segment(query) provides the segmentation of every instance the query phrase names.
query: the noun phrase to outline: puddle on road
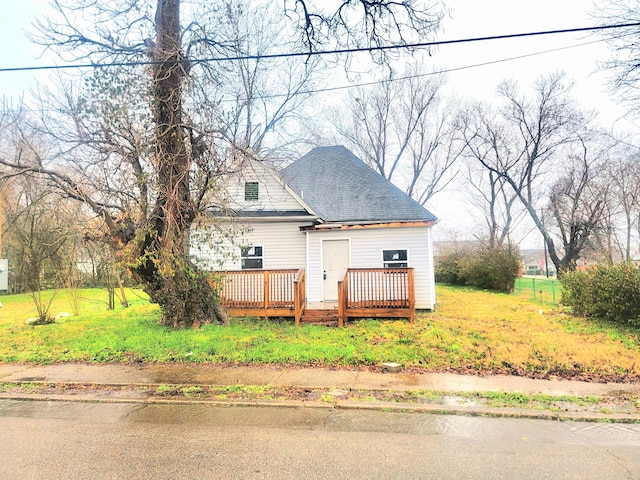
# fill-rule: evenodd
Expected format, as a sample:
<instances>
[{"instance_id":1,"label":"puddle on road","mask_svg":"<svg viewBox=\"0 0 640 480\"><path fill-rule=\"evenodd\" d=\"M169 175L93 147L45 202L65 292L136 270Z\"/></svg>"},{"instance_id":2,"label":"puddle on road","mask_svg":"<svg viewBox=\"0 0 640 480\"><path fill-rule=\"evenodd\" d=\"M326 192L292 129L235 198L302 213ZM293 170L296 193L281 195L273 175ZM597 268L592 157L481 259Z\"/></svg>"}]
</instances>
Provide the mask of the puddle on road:
<instances>
[{"instance_id":1,"label":"puddle on road","mask_svg":"<svg viewBox=\"0 0 640 480\"><path fill-rule=\"evenodd\" d=\"M130 422L137 422L182 425L198 425L206 427L226 426L299 429L304 430L353 431L434 434L443 434L459 429L452 426L462 422L466 424L465 419L451 419L445 416L405 413L355 410L303 408L251 407L217 407L205 405L183 405L178 408L175 406L154 404L130 413L126 420ZM467 427L462 427L466 434L474 434L472 430ZM476 433L482 430L479 426Z\"/></svg>"},{"instance_id":2,"label":"puddle on road","mask_svg":"<svg viewBox=\"0 0 640 480\"><path fill-rule=\"evenodd\" d=\"M625 445L634 444L640 446L640 425L634 424L582 423L584 424L574 424L572 431L576 438L589 442L596 442L602 445Z\"/></svg>"},{"instance_id":3,"label":"puddle on road","mask_svg":"<svg viewBox=\"0 0 640 480\"><path fill-rule=\"evenodd\" d=\"M297 430L350 431L383 432L425 434L452 434L464 431L466 435L473 435L484 430L479 426L475 429L471 418L406 413L334 409L259 407L225 407L206 405L131 404L127 403L91 403L50 401L1 400L0 405L0 417L15 417L71 420L86 423L138 423L168 425L195 425L206 428L229 426L237 427L282 428Z\"/></svg>"},{"instance_id":4,"label":"puddle on road","mask_svg":"<svg viewBox=\"0 0 640 480\"><path fill-rule=\"evenodd\" d=\"M152 404L129 414L127 421L135 422L169 424L180 425L194 424L207 427L224 426L228 425L241 427L246 426L272 428L311 429L321 428L325 423L327 416L331 414L331 410L327 409L251 407L225 407L206 405L182 405L178 407L171 405Z\"/></svg>"},{"instance_id":5,"label":"puddle on road","mask_svg":"<svg viewBox=\"0 0 640 480\"><path fill-rule=\"evenodd\" d=\"M601 424L508 418L493 418L376 411L304 408L251 407L198 405L111 403L93 403L46 401L0 400L0 417L18 417L38 419L56 419L98 424L113 423L139 423L165 425L194 425L204 428L227 427L254 427L270 429L314 430L334 432L373 432L484 438L488 440L498 438L513 438L531 441L548 442L550 438L560 438L571 444L633 445L640 446L640 424Z\"/></svg>"},{"instance_id":6,"label":"puddle on road","mask_svg":"<svg viewBox=\"0 0 640 480\"><path fill-rule=\"evenodd\" d=\"M69 402L53 401L12 400L0 400L0 417L17 417L39 419L50 419L73 420L85 423L115 423L123 421L129 414L143 406L132 404L98 403Z\"/></svg>"},{"instance_id":7,"label":"puddle on road","mask_svg":"<svg viewBox=\"0 0 640 480\"><path fill-rule=\"evenodd\" d=\"M246 426L268 428L281 428L307 430L387 432L433 434L443 434L459 430L453 427L461 422L466 423L468 419L433 415L389 412L307 408L254 407L224 407L201 404L182 405L118 403L93 403L49 401L0 400L0 417L14 417L73 420L85 423L142 423L172 425L196 425L204 427L229 426L240 427ZM476 430L464 427L467 433L472 434Z\"/></svg>"}]
</instances>

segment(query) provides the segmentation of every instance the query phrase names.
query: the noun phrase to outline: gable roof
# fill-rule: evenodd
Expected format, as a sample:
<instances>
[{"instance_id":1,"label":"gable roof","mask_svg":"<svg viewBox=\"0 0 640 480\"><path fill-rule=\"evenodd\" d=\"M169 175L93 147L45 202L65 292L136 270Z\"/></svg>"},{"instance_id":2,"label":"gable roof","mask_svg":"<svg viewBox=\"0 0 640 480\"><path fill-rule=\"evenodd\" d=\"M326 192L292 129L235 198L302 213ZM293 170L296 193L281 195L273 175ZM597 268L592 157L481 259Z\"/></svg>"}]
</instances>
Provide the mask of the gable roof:
<instances>
[{"instance_id":1,"label":"gable roof","mask_svg":"<svg viewBox=\"0 0 640 480\"><path fill-rule=\"evenodd\" d=\"M306 217L314 220L317 216L313 211L296 193L271 166L261 161L244 155L231 166L225 178L224 186L226 190L226 201L228 210L238 217L257 218L283 218ZM258 184L257 195L255 199L247 200L245 190L247 182L254 182Z\"/></svg>"},{"instance_id":2,"label":"gable roof","mask_svg":"<svg viewBox=\"0 0 640 480\"><path fill-rule=\"evenodd\" d=\"M346 148L341 146L317 147L284 169L281 173L285 181L314 212L326 222L359 222L368 223L377 222L438 221L435 216L367 165Z\"/></svg>"}]
</instances>

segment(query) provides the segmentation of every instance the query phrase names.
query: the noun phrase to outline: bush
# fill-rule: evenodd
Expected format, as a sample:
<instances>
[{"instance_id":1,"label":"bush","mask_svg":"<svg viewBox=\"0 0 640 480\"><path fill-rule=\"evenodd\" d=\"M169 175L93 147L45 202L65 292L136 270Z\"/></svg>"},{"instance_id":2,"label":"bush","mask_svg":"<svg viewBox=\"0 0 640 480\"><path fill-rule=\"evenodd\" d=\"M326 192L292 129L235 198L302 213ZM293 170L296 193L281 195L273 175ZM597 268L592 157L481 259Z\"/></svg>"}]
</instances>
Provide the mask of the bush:
<instances>
[{"instance_id":1,"label":"bush","mask_svg":"<svg viewBox=\"0 0 640 480\"><path fill-rule=\"evenodd\" d=\"M571 306L575 314L600 318L619 323L627 323L636 326L640 325L640 267L626 263L610 266L600 266L584 271L569 272L562 276L563 293L562 300L563 305Z\"/></svg>"},{"instance_id":2,"label":"bush","mask_svg":"<svg viewBox=\"0 0 640 480\"><path fill-rule=\"evenodd\" d=\"M588 271L574 271L564 273L561 278L562 290L562 294L561 303L572 307L573 313L577 315L587 316L592 309L593 299L591 296L591 286L592 272Z\"/></svg>"},{"instance_id":3,"label":"bush","mask_svg":"<svg viewBox=\"0 0 640 480\"><path fill-rule=\"evenodd\" d=\"M470 251L456 249L437 256L435 259L435 277L436 281L452 285L466 285L467 279L464 275L464 271L463 264L465 263L465 259L470 253Z\"/></svg>"},{"instance_id":4,"label":"bush","mask_svg":"<svg viewBox=\"0 0 640 480\"><path fill-rule=\"evenodd\" d=\"M454 285L465 285L483 289L494 290L508 293L513 291L514 286L520 266L520 257L517 249L504 247L497 248L459 249L448 252L436 258L435 275L437 281Z\"/></svg>"}]
</instances>

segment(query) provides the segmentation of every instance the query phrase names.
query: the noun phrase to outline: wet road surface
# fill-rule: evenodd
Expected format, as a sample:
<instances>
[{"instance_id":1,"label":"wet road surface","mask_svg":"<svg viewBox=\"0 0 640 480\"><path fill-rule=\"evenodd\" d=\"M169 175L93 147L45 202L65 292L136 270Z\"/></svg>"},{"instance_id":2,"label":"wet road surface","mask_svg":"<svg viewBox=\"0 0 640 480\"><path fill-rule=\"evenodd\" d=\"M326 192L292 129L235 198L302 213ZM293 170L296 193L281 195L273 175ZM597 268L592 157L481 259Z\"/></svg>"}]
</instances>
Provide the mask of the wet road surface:
<instances>
[{"instance_id":1,"label":"wet road surface","mask_svg":"<svg viewBox=\"0 0 640 480\"><path fill-rule=\"evenodd\" d=\"M491 479L640 479L640 425L608 424L515 419L506 419L338 409L223 407L203 405L122 404L0 400L0 479L299 479L372 479L476 478Z\"/></svg>"}]
</instances>

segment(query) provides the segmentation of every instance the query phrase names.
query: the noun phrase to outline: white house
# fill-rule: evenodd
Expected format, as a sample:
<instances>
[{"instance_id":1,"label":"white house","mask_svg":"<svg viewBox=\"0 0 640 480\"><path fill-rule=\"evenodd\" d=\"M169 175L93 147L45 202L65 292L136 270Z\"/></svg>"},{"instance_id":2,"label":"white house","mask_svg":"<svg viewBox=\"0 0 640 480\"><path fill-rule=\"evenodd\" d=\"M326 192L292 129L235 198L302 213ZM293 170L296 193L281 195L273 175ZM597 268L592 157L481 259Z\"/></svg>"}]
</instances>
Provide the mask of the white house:
<instances>
[{"instance_id":1,"label":"white house","mask_svg":"<svg viewBox=\"0 0 640 480\"><path fill-rule=\"evenodd\" d=\"M208 241L203 229L193 233L192 254L206 268L214 270L264 269L306 269L306 298L308 303L336 301L337 297L337 283L340 273L346 268L412 267L414 271L416 309L434 309L435 293L431 228L437 221L436 217L368 166L343 146L315 148L279 173L261 162L248 160L224 181L227 187L227 206L236 214L222 223L219 218L214 224L219 231L211 236L212 241Z\"/></svg>"}]
</instances>

